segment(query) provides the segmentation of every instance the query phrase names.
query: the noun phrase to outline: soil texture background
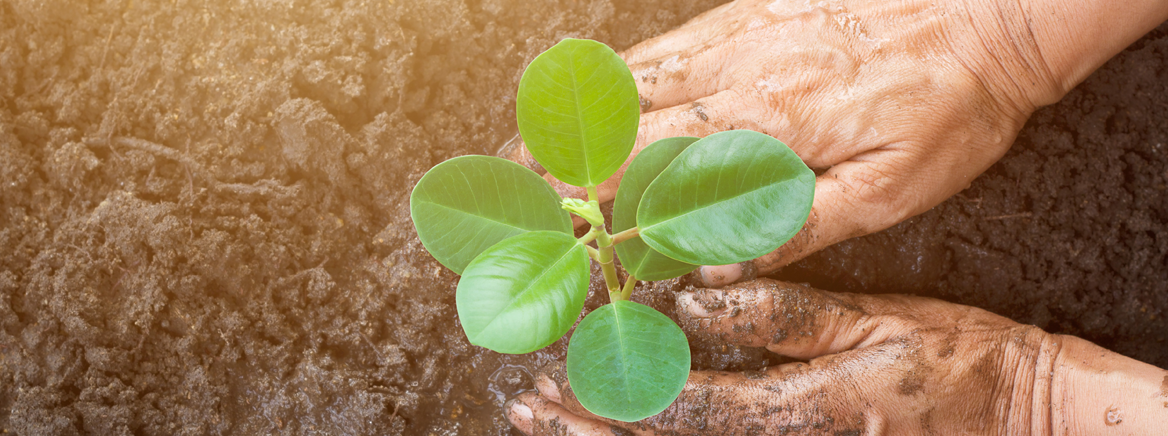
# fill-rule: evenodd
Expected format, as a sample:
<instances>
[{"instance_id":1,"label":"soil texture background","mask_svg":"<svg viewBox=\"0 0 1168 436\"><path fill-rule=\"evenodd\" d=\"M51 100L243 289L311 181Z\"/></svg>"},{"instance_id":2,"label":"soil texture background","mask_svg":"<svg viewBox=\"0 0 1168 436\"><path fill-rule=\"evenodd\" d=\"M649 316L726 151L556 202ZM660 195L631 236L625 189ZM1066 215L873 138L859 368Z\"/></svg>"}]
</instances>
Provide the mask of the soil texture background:
<instances>
[{"instance_id":1,"label":"soil texture background","mask_svg":"<svg viewBox=\"0 0 1168 436\"><path fill-rule=\"evenodd\" d=\"M453 308L456 276L425 254L409 221L407 194L427 168L459 154L492 154L515 134L514 95L524 65L564 36L598 39L620 50L678 25L721 1L501 0L390 0L355 2L240 1L236 2L0 0L0 434L62 434L512 434L499 409L506 397L531 386L531 370L562 356L562 343L529 356L503 356L467 344ZM839 245L783 270L778 277L839 291L916 293L977 306L1055 332L1079 335L1131 357L1168 367L1168 27L1163 25L1105 66L1058 104L1038 111L1006 157L953 200L891 229ZM695 366L734 369L773 363L774 357L758 350L699 352ZM644 287L636 298L668 308L673 281Z\"/></svg>"}]
</instances>

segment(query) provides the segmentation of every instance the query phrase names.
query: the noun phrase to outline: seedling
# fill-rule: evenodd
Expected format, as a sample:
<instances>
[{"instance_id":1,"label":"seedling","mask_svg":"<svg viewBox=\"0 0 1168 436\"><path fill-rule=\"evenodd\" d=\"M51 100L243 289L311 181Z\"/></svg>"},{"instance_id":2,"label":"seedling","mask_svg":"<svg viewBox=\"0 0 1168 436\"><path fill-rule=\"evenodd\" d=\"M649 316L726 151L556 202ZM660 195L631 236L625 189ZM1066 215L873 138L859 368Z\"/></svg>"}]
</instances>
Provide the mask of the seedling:
<instances>
[{"instance_id":1,"label":"seedling","mask_svg":"<svg viewBox=\"0 0 1168 436\"><path fill-rule=\"evenodd\" d=\"M522 76L517 99L518 126L529 152L558 180L587 189L589 200L561 199L541 176L511 161L487 156L460 156L437 165L421 178L411 195L411 214L421 242L439 262L462 276L455 292L458 315L470 343L503 353L529 353L551 344L568 332L581 312L589 285L590 259L601 265L610 302L587 315L577 326L567 350L568 379L580 403L594 414L621 421L635 421L660 413L679 396L690 371L690 352L684 332L666 316L651 308L628 300L638 280L662 280L681 276L701 265L723 265L749 260L773 251L799 231L809 215L816 177L786 145L764 134L743 130L721 132L702 139L682 137L660 140L643 149L626 169L614 202L612 234L598 206L597 185L612 176L631 154L639 123L639 97L632 75L623 60L609 47L595 41L566 39L536 58ZM570 214L581 216L593 226L582 238L574 237ZM622 286L614 263L618 256L629 275Z\"/></svg>"}]
</instances>

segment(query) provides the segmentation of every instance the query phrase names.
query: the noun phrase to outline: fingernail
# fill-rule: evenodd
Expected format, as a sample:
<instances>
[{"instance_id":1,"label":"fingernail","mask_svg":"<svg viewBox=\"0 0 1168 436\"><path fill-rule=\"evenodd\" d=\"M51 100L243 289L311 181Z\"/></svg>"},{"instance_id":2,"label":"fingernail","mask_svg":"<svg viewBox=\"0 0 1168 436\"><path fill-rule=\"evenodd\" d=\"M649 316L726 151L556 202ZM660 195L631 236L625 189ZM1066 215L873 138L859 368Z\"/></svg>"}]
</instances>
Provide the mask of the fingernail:
<instances>
[{"instance_id":1,"label":"fingernail","mask_svg":"<svg viewBox=\"0 0 1168 436\"><path fill-rule=\"evenodd\" d=\"M702 279L707 287L721 287L739 280L742 276L742 266L739 264L729 264L731 265L709 266L705 266L701 267L701 273Z\"/></svg>"},{"instance_id":2,"label":"fingernail","mask_svg":"<svg viewBox=\"0 0 1168 436\"><path fill-rule=\"evenodd\" d=\"M559 391L558 385L550 378L545 375L541 375L536 382L536 387L539 394L556 403L562 404L562 398Z\"/></svg>"},{"instance_id":3,"label":"fingernail","mask_svg":"<svg viewBox=\"0 0 1168 436\"><path fill-rule=\"evenodd\" d=\"M516 399L511 399L504 406L507 411L507 418L518 430L530 435L533 427L534 416L532 410L526 405Z\"/></svg>"},{"instance_id":4,"label":"fingernail","mask_svg":"<svg viewBox=\"0 0 1168 436\"><path fill-rule=\"evenodd\" d=\"M692 316L698 318L711 318L725 312L725 304L721 301L699 301L694 293L683 293L678 298L680 305Z\"/></svg>"}]
</instances>

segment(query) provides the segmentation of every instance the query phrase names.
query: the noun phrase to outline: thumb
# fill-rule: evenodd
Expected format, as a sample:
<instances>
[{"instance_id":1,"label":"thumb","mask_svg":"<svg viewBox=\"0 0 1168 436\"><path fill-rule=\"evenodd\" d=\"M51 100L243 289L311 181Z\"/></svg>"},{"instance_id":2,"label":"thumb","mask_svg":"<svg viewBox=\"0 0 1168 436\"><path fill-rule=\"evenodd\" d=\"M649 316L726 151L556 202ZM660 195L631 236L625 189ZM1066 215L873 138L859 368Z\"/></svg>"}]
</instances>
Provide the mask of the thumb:
<instances>
[{"instance_id":1,"label":"thumb","mask_svg":"<svg viewBox=\"0 0 1168 436\"><path fill-rule=\"evenodd\" d=\"M891 149L872 151L834 166L825 173L817 177L813 204L807 221L797 234L776 250L753 260L730 265L704 266L698 270L700 281L707 287L716 288L768 274L822 249L847 239L883 230L925 210L952 194L945 188L922 195L918 188L936 188L928 183L918 183L912 172L897 170L893 162L907 163L914 160L903 151Z\"/></svg>"},{"instance_id":2,"label":"thumb","mask_svg":"<svg viewBox=\"0 0 1168 436\"><path fill-rule=\"evenodd\" d=\"M518 133L509 140L496 152L496 156L519 164L533 171L542 176L547 173L546 169L537 161L527 148L521 137Z\"/></svg>"},{"instance_id":3,"label":"thumb","mask_svg":"<svg viewBox=\"0 0 1168 436\"><path fill-rule=\"evenodd\" d=\"M550 174L534 157L527 148L520 135L516 134L513 138L508 141L496 152L496 156L519 164L541 175L552 187L561 198L572 198L587 199L587 194L584 188L569 185L560 181ZM572 218L573 228L578 228L588 223L582 218L573 214ZM615 181L610 189L615 192ZM623 173L623 168L619 171Z\"/></svg>"},{"instance_id":4,"label":"thumb","mask_svg":"<svg viewBox=\"0 0 1168 436\"><path fill-rule=\"evenodd\" d=\"M750 347L764 347L775 353L804 360L883 343L931 321L931 315L919 316L923 310L941 313L947 312L933 300L901 296L880 296L832 293L794 284L767 279L761 279L739 284L727 289L705 289L681 293L677 299L680 322L687 333L712 336L721 342Z\"/></svg>"}]
</instances>

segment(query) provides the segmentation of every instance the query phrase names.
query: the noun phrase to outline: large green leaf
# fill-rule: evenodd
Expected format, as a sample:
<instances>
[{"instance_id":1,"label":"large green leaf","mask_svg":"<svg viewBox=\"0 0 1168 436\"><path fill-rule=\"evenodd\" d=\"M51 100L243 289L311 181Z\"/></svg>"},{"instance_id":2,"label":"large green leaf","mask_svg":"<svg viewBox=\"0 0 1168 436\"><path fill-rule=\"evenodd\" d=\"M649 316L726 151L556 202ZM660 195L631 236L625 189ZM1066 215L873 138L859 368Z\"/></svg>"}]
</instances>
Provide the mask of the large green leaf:
<instances>
[{"instance_id":1,"label":"large green leaf","mask_svg":"<svg viewBox=\"0 0 1168 436\"><path fill-rule=\"evenodd\" d=\"M456 306L464 331L471 343L502 353L519 354L531 352L547 346L565 334L576 320L583 306L589 283L589 260L585 247L571 236L559 232L539 231L526 233L504 240L485 251L468 266L459 282L456 293Z\"/></svg>"},{"instance_id":2,"label":"large green leaf","mask_svg":"<svg viewBox=\"0 0 1168 436\"><path fill-rule=\"evenodd\" d=\"M674 137L657 141L642 150L629 165L621 180L613 207L613 231L617 233L637 226L637 209L646 188L675 158L698 138L686 137ZM654 250L637 237L625 241L615 247L622 266L635 278L645 280L665 280L683 275L698 267L672 259Z\"/></svg>"},{"instance_id":3,"label":"large green leaf","mask_svg":"<svg viewBox=\"0 0 1168 436\"><path fill-rule=\"evenodd\" d=\"M519 87L516 106L519 130L526 146L536 160L558 179L574 186L595 186L606 180L625 162L635 142L639 121L639 98L633 77L624 61L610 48L598 41L565 39L534 59L523 74Z\"/></svg>"},{"instance_id":4,"label":"large green leaf","mask_svg":"<svg viewBox=\"0 0 1168 436\"><path fill-rule=\"evenodd\" d=\"M697 141L680 154L647 188L639 206L637 216L641 238L651 247L673 259L698 265L723 265L754 259L777 249L801 229L809 215L814 195L815 174L785 144L762 133L744 130L717 133Z\"/></svg>"},{"instance_id":5,"label":"large green leaf","mask_svg":"<svg viewBox=\"0 0 1168 436\"><path fill-rule=\"evenodd\" d=\"M570 215L560 207L560 198L545 180L533 172L515 163L499 158L483 156L464 156L445 161L428 171L415 186L410 198L411 216L421 242L438 261L460 275L473 259L489 247L509 237L529 231L550 230L572 234Z\"/></svg>"},{"instance_id":6,"label":"large green leaf","mask_svg":"<svg viewBox=\"0 0 1168 436\"><path fill-rule=\"evenodd\" d=\"M637 421L660 413L674 401L683 389L690 371L690 354L687 339L679 327L666 316L647 306L630 301L615 301L590 313L577 327L569 345L566 364L570 384L576 397L587 410L604 417L627 422Z\"/></svg>"}]
</instances>

